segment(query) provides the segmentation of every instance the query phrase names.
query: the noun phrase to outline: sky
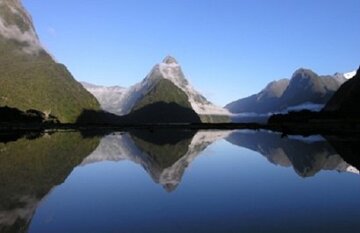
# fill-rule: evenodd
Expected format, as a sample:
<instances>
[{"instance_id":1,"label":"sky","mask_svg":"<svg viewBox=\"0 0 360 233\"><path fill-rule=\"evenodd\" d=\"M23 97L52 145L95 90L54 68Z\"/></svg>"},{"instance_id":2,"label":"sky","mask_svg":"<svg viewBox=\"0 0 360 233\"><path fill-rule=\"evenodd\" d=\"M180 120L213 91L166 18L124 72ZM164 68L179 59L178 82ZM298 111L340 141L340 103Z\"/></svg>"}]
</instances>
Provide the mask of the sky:
<instances>
[{"instance_id":1,"label":"sky","mask_svg":"<svg viewBox=\"0 0 360 233\"><path fill-rule=\"evenodd\" d=\"M170 55L177 59L190 83L211 101L221 106L235 100L258 92L271 81L291 77L295 70L302 67L311 69L320 74L332 74L336 72L348 72L357 69L360 64L360 0L204 0L54 0L45 3L41 0L23 0L23 3L33 17L34 23L42 43L58 62L65 64L77 80L102 85L116 85L127 87L139 82L147 75L154 65L162 61L165 56Z\"/></svg>"}]
</instances>

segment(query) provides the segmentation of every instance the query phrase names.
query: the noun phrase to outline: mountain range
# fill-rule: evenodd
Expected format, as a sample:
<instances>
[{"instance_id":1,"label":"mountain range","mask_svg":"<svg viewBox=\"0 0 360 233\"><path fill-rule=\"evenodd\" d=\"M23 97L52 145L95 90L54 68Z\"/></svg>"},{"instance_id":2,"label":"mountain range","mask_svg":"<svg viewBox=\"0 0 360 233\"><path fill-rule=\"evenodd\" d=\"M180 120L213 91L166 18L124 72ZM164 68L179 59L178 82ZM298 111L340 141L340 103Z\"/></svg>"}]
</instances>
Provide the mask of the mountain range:
<instances>
[{"instance_id":1,"label":"mountain range","mask_svg":"<svg viewBox=\"0 0 360 233\"><path fill-rule=\"evenodd\" d=\"M149 114L155 114L154 118L161 117L156 114L166 115L162 113L168 108L173 112L177 111L176 106L178 106L179 115L185 109L189 109L198 115L202 122L228 121L229 112L223 108L217 106L208 101L206 98L193 88L185 77L181 67L174 57L166 56L161 63L155 65L147 76L140 82L126 89L118 87L102 87L86 83L82 83L84 87L96 97L99 101L103 110L119 115L124 115L143 110L150 118Z\"/></svg>"},{"instance_id":2,"label":"mountain range","mask_svg":"<svg viewBox=\"0 0 360 233\"><path fill-rule=\"evenodd\" d=\"M325 111L336 109L343 111L351 108L356 109L353 103L358 99L356 89L358 89L357 80L346 82L354 76L356 72L321 76L308 69L299 69L293 74L291 79L283 79L269 83L263 90L256 94L230 103L223 108L215 105L209 101L192 86L186 78L179 63L173 57L168 56L161 62L153 67L145 78L140 82L128 88L118 86L106 87L83 82L82 85L78 83L64 65L57 63L54 59L42 46L35 29L30 15L23 6L20 0L0 0L0 108L13 109L22 117L34 114L40 116L39 121L66 123L78 123L88 117L88 112L99 112L97 120L108 123L108 118L117 122L146 123L171 123L228 122L241 114L265 114L265 123L269 114L294 110L309 109L319 111L326 104ZM252 116L246 121L253 121Z\"/></svg>"},{"instance_id":3,"label":"mountain range","mask_svg":"<svg viewBox=\"0 0 360 233\"><path fill-rule=\"evenodd\" d=\"M99 109L99 104L97 100L76 81L64 65L57 63L47 51L43 47L40 42L33 25L32 18L22 5L20 0L0 0L0 107L6 106L16 108L22 111L32 110L31 109L43 112L47 116L52 115L58 119L61 123L74 123L84 109Z\"/></svg>"},{"instance_id":4,"label":"mountain range","mask_svg":"<svg viewBox=\"0 0 360 233\"><path fill-rule=\"evenodd\" d=\"M232 102L224 107L233 113L251 113L264 114L288 111L294 110L307 109L319 111L330 99L343 83L352 78L355 74L355 72L345 73L346 74L337 73L334 75L321 76L310 70L301 68L299 69L293 74L291 79L283 79L269 83L262 91L257 94Z\"/></svg>"}]
</instances>

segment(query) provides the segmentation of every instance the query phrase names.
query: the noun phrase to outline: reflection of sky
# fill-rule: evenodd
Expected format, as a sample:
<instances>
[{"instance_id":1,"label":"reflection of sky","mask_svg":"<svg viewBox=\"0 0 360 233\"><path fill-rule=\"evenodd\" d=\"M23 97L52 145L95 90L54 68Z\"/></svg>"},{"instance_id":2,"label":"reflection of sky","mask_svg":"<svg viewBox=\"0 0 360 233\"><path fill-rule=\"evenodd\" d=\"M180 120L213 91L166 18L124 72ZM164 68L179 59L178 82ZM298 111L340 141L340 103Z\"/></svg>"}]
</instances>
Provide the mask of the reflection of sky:
<instances>
[{"instance_id":1,"label":"reflection of sky","mask_svg":"<svg viewBox=\"0 0 360 233\"><path fill-rule=\"evenodd\" d=\"M323 230L327 232L347 232L347 226L352 226L352 232L360 229L358 210L360 206L358 176L354 174L322 171L314 177L304 179L300 177L290 168L285 168L271 164L260 154L230 144L225 141L220 141L210 146L189 165L179 186L173 193L167 193L161 186L156 184L140 166L129 162L104 162L76 168L66 181L51 193L38 209L30 227L30 233L53 232L190 232L229 232L234 229L249 230L273 232L295 232L294 227L300 232L319 232Z\"/></svg>"}]
</instances>

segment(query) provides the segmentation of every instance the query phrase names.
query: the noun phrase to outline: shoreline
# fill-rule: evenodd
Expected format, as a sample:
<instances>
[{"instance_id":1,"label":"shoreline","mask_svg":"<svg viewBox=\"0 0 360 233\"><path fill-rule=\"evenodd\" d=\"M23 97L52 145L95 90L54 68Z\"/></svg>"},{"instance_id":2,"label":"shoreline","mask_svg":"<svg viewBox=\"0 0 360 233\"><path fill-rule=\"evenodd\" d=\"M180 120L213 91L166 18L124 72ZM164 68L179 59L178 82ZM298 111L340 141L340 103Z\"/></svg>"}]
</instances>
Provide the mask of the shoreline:
<instances>
[{"instance_id":1,"label":"shoreline","mask_svg":"<svg viewBox=\"0 0 360 233\"><path fill-rule=\"evenodd\" d=\"M91 124L87 125L77 124L12 124L0 123L0 134L22 132L26 132L63 131L69 131L73 130L78 131L106 131L110 132L119 131L144 130L268 130L281 133L284 135L312 135L316 134L331 135L351 135L360 137L360 124L352 122L338 122L335 124L331 122L302 123L296 122L291 123L287 122L282 123L272 123L268 124L250 123L177 123L171 124L167 123L145 124L118 124L114 125L108 124Z\"/></svg>"}]
</instances>

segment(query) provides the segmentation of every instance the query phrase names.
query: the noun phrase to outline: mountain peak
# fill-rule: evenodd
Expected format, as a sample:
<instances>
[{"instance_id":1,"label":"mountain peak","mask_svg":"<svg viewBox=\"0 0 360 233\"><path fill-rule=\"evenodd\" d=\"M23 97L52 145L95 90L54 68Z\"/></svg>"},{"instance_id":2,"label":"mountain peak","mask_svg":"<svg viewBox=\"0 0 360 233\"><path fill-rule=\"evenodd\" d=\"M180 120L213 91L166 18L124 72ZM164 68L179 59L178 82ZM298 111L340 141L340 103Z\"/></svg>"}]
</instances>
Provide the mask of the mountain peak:
<instances>
[{"instance_id":1,"label":"mountain peak","mask_svg":"<svg viewBox=\"0 0 360 233\"><path fill-rule=\"evenodd\" d=\"M162 62L166 64L178 64L177 60L173 57L168 55L168 56L165 57Z\"/></svg>"},{"instance_id":2,"label":"mountain peak","mask_svg":"<svg viewBox=\"0 0 360 233\"><path fill-rule=\"evenodd\" d=\"M303 68L299 68L299 69L295 71L292 77L293 78L297 77L299 78L303 78L308 77L308 78L316 76L319 76L316 73L309 69Z\"/></svg>"}]
</instances>

